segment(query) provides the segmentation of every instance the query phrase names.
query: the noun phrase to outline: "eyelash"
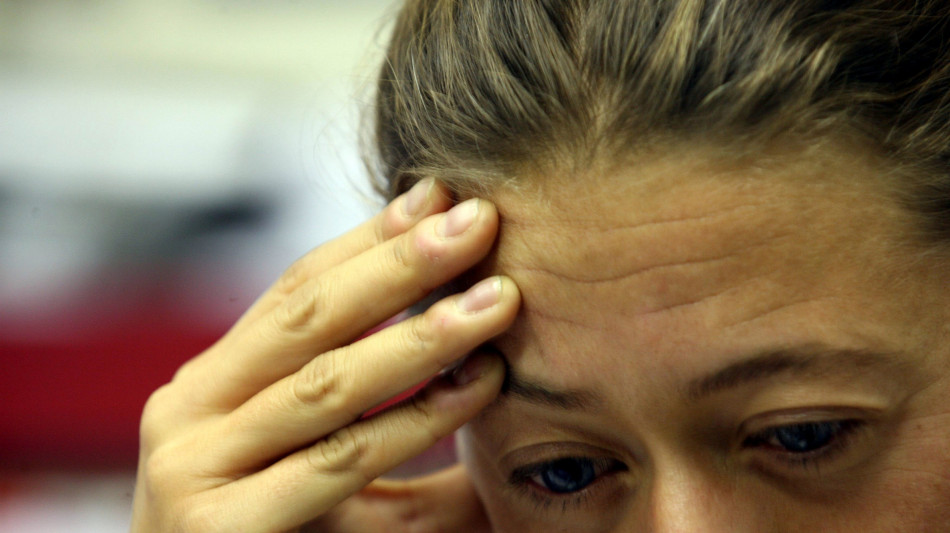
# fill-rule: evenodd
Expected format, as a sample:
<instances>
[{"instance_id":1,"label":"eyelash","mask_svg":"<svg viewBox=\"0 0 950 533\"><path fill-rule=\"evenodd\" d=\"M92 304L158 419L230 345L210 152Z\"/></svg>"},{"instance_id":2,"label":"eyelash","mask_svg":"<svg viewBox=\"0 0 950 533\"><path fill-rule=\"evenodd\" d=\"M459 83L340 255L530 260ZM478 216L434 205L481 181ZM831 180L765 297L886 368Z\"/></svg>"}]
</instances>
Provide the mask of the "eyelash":
<instances>
[{"instance_id":1,"label":"eyelash","mask_svg":"<svg viewBox=\"0 0 950 533\"><path fill-rule=\"evenodd\" d=\"M626 465L615 459L571 456L564 456L515 468L509 478L509 484L534 501L540 511L547 510L555 504L560 504L562 512L582 507L599 492L604 489L605 476L629 470ZM783 467L807 470L819 467L847 451L862 430L866 428L868 421L856 419L807 421L768 427L747 436L742 440L741 447L748 449L760 449L781 462ZM576 491L558 493L546 487L534 479L552 471L559 463L563 466L571 462L586 464L593 468L593 478ZM827 442L810 450L800 452L785 450L780 442L780 431L801 430L828 430Z\"/></svg>"},{"instance_id":2,"label":"eyelash","mask_svg":"<svg viewBox=\"0 0 950 533\"><path fill-rule=\"evenodd\" d=\"M627 470L627 466L619 461L607 458L565 456L516 468L510 475L509 484L535 501L539 508L546 509L559 502L562 511L580 507L589 499L594 492L600 489L606 476ZM593 470L593 479L576 491L558 493L546 487L533 479L549 472L559 464L563 464L571 461L588 464Z\"/></svg>"},{"instance_id":3,"label":"eyelash","mask_svg":"<svg viewBox=\"0 0 950 533\"><path fill-rule=\"evenodd\" d=\"M807 470L812 468L816 468L834 459L849 448L860 431L865 428L866 422L862 420L852 419L838 420L809 421L769 427L748 436L742 441L742 448L762 449L773 455L786 466ZM789 451L780 443L776 445L772 442L780 439L780 432L790 430L806 428L813 430L821 429L830 430L827 444L823 444L811 450L803 451Z\"/></svg>"}]
</instances>

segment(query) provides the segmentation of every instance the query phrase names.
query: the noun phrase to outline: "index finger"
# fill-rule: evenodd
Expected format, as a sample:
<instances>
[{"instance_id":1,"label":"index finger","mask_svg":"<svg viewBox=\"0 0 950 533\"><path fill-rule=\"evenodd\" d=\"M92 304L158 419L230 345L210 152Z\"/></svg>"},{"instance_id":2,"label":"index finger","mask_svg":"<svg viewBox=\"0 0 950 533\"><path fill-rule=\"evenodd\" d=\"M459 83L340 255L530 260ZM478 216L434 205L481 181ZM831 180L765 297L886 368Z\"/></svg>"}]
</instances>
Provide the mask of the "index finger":
<instances>
[{"instance_id":1,"label":"index finger","mask_svg":"<svg viewBox=\"0 0 950 533\"><path fill-rule=\"evenodd\" d=\"M253 305L236 324L235 329L253 321L275 308L299 287L315 276L377 245L403 233L428 216L445 211L451 207L453 202L448 189L442 184L430 178L426 178L388 204L382 211L339 238L329 241L306 254L287 269L282 275Z\"/></svg>"}]
</instances>

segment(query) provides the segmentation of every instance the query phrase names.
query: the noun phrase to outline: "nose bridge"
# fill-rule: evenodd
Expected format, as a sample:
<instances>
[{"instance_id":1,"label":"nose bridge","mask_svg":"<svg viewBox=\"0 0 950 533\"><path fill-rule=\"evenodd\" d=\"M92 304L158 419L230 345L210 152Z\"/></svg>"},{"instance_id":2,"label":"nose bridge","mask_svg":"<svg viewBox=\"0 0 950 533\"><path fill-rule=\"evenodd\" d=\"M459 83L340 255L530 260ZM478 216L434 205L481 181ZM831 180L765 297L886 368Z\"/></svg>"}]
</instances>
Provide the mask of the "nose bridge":
<instances>
[{"instance_id":1,"label":"nose bridge","mask_svg":"<svg viewBox=\"0 0 950 533\"><path fill-rule=\"evenodd\" d=\"M754 532L750 528L753 517L748 514L751 509L745 509L741 502L736 499L734 487L726 475L705 469L699 465L668 462L664 464L657 464L649 485L645 501L647 508L638 518L631 517L631 524L623 531L648 531L652 533L737 533ZM645 516L647 523L642 523ZM635 519L640 524L634 525Z\"/></svg>"}]
</instances>

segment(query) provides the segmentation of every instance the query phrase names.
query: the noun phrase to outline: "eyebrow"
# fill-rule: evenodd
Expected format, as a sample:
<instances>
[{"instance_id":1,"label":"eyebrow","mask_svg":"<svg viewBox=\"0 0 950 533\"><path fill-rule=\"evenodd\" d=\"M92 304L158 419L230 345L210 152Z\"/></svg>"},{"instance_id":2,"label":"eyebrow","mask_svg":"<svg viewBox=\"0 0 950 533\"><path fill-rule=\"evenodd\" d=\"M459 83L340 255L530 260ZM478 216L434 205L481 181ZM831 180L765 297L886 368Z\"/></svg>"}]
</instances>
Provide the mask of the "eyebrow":
<instances>
[{"instance_id":1,"label":"eyebrow","mask_svg":"<svg viewBox=\"0 0 950 533\"><path fill-rule=\"evenodd\" d=\"M902 359L892 352L881 352L865 350L836 349L819 345L811 345L800 347L762 352L726 366L708 375L690 381L686 387L686 396L694 402L717 393L753 383L772 379L782 375L815 376L830 373L841 375L858 375L870 370L899 370L899 363Z\"/></svg>"},{"instance_id":2,"label":"eyebrow","mask_svg":"<svg viewBox=\"0 0 950 533\"><path fill-rule=\"evenodd\" d=\"M823 346L812 345L797 348L773 350L759 353L726 366L709 374L690 381L685 388L685 395L691 401L697 401L717 393L790 374L795 375L819 375L827 373L858 375L867 370L898 370L900 358L893 353L864 350L835 349ZM592 411L604 403L603 397L591 391L576 389L559 389L521 375L509 367L502 390L502 395L536 405L571 411Z\"/></svg>"},{"instance_id":3,"label":"eyebrow","mask_svg":"<svg viewBox=\"0 0 950 533\"><path fill-rule=\"evenodd\" d=\"M518 374L509 367L501 392L504 396L513 397L532 404L570 411L585 410L593 410L603 402L602 398L598 395L588 391L569 389L556 389Z\"/></svg>"}]
</instances>

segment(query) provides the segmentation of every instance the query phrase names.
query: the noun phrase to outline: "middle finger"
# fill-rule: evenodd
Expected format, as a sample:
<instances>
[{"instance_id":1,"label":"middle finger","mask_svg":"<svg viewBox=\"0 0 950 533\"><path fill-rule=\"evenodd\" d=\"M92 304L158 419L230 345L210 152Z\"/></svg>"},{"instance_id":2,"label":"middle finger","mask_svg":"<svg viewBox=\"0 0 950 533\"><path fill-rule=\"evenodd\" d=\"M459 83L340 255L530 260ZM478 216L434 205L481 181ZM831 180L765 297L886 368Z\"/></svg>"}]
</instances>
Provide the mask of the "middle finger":
<instances>
[{"instance_id":1,"label":"middle finger","mask_svg":"<svg viewBox=\"0 0 950 533\"><path fill-rule=\"evenodd\" d=\"M272 383L295 372L317 355L350 342L369 329L417 302L433 289L446 283L482 259L492 247L498 224L497 212L490 202L473 198L454 207L449 212L427 218L407 233L364 252L352 259L334 267L298 288L279 306L236 335L225 338L210 356L224 359L223 364L208 366L216 368L213 379L203 380L208 398L224 407L238 405ZM228 384L217 391L211 390L215 383Z\"/></svg>"},{"instance_id":2,"label":"middle finger","mask_svg":"<svg viewBox=\"0 0 950 533\"><path fill-rule=\"evenodd\" d=\"M439 302L424 313L346 347L331 352L312 361L298 372L272 385L221 420L221 435L214 439L221 446L216 453L216 460L238 469L258 464L262 457L278 457L315 441L358 419L362 413L430 377L507 328L515 318L520 300L519 292L513 281L504 277L494 277L483 281L461 295L453 295Z\"/></svg>"}]
</instances>

